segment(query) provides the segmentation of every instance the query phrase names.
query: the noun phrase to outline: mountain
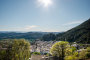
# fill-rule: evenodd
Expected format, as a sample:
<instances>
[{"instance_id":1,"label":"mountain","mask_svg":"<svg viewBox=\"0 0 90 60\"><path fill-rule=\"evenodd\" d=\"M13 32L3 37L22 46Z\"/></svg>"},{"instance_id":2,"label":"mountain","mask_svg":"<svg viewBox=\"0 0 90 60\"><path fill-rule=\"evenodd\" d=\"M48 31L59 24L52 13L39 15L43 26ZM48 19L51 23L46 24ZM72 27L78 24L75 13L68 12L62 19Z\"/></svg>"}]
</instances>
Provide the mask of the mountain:
<instances>
[{"instance_id":1,"label":"mountain","mask_svg":"<svg viewBox=\"0 0 90 60\"><path fill-rule=\"evenodd\" d=\"M90 19L87 20L78 26L69 30L66 32L57 34L56 36L57 36L56 40L65 41L65 40L71 42L75 42L76 41L78 43L90 43Z\"/></svg>"},{"instance_id":2,"label":"mountain","mask_svg":"<svg viewBox=\"0 0 90 60\"><path fill-rule=\"evenodd\" d=\"M44 35L50 33L50 32L28 32L16 31L0 31L0 40L3 39L22 39L20 38L29 39L39 39ZM51 33L57 34L62 32L53 32Z\"/></svg>"},{"instance_id":3,"label":"mountain","mask_svg":"<svg viewBox=\"0 0 90 60\"><path fill-rule=\"evenodd\" d=\"M56 39L56 35L52 33L48 33L50 34L45 34L40 40L48 41L53 40L54 40Z\"/></svg>"},{"instance_id":4,"label":"mountain","mask_svg":"<svg viewBox=\"0 0 90 60\"><path fill-rule=\"evenodd\" d=\"M18 39L22 38L27 39L37 39L41 38L44 34L36 32L21 33L11 32L7 32L9 33L0 33L0 39L10 39L8 38L13 39Z\"/></svg>"}]
</instances>

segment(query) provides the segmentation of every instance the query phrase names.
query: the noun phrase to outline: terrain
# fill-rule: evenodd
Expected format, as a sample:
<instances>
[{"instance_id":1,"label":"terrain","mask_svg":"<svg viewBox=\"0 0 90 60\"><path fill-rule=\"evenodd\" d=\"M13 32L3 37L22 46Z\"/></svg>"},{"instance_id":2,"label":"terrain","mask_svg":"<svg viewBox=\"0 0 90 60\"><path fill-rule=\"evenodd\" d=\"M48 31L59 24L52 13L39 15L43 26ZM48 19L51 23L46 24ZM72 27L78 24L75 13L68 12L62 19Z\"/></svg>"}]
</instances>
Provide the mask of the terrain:
<instances>
[{"instance_id":1,"label":"terrain","mask_svg":"<svg viewBox=\"0 0 90 60\"><path fill-rule=\"evenodd\" d=\"M90 19L87 20L78 26L75 27L65 32L54 35L55 34L47 34L43 36L41 40L49 40L47 39L51 40L62 41L74 42L81 43L88 43L86 44L90 43Z\"/></svg>"},{"instance_id":2,"label":"terrain","mask_svg":"<svg viewBox=\"0 0 90 60\"><path fill-rule=\"evenodd\" d=\"M5 39L23 39L21 38L26 39L39 39L44 35L52 32L23 32L11 31L13 32L9 31L0 31L0 40ZM59 32L53 32L51 33L56 34L61 33Z\"/></svg>"}]
</instances>

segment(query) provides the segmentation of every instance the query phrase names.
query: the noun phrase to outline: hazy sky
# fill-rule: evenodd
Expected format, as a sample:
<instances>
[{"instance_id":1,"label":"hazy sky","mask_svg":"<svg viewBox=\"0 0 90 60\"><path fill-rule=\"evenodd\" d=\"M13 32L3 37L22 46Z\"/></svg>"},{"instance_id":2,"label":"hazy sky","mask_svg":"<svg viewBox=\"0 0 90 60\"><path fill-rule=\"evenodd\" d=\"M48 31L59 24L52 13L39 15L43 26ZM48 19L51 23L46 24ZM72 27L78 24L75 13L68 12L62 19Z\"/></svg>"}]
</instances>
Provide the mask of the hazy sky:
<instances>
[{"instance_id":1,"label":"hazy sky","mask_svg":"<svg viewBox=\"0 0 90 60\"><path fill-rule=\"evenodd\" d=\"M88 20L90 17L90 0L0 0L0 31L45 31L43 32L52 31L50 32L54 31L52 32L59 31L66 31L72 28L77 26L86 20Z\"/></svg>"}]
</instances>

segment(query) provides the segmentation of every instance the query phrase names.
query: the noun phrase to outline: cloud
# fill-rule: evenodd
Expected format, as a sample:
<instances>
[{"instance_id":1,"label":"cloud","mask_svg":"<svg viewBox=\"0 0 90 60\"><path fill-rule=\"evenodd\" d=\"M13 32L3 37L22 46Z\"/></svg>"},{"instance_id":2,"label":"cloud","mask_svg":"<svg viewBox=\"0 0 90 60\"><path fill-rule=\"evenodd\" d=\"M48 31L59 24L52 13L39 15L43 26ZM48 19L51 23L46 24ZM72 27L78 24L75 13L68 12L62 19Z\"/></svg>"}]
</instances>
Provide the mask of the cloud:
<instances>
[{"instance_id":1,"label":"cloud","mask_svg":"<svg viewBox=\"0 0 90 60\"><path fill-rule=\"evenodd\" d=\"M78 21L74 22L63 24L64 25L70 25L78 23L82 23L84 21Z\"/></svg>"},{"instance_id":2,"label":"cloud","mask_svg":"<svg viewBox=\"0 0 90 60\"><path fill-rule=\"evenodd\" d=\"M26 29L31 29L36 27L38 26L33 25L31 26L26 26L25 30Z\"/></svg>"}]
</instances>

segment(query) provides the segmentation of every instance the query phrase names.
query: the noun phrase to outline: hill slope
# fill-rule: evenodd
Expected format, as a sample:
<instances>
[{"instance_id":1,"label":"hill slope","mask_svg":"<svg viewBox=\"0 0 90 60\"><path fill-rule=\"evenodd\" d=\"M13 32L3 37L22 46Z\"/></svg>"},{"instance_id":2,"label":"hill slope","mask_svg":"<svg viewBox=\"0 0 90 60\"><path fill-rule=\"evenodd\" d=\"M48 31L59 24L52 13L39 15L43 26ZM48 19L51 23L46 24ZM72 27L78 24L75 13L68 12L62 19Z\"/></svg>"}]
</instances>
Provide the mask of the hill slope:
<instances>
[{"instance_id":1,"label":"hill slope","mask_svg":"<svg viewBox=\"0 0 90 60\"><path fill-rule=\"evenodd\" d=\"M53 40L54 40L56 39L56 35L52 33L48 33L50 34L45 34L40 40L48 41Z\"/></svg>"},{"instance_id":2,"label":"hill slope","mask_svg":"<svg viewBox=\"0 0 90 60\"><path fill-rule=\"evenodd\" d=\"M32 32L24 33L20 33L11 32L7 33L0 33L0 39L10 39L8 38L13 39L18 39L22 38L27 39L37 39L41 38L44 34L36 32Z\"/></svg>"},{"instance_id":3,"label":"hill slope","mask_svg":"<svg viewBox=\"0 0 90 60\"><path fill-rule=\"evenodd\" d=\"M56 40L66 40L70 42L74 42L75 41L79 43L90 43L90 19L89 19L80 25L76 27L69 30L68 31L61 34L62 33L57 34L57 36Z\"/></svg>"},{"instance_id":4,"label":"hill slope","mask_svg":"<svg viewBox=\"0 0 90 60\"><path fill-rule=\"evenodd\" d=\"M22 39L20 38L29 39L39 39L44 35L50 33L50 32L27 32L21 33L23 32L13 31L14 32L10 31L0 31L0 40L3 39L10 39L8 38L13 39ZM59 32L53 32L51 33L57 34L61 32Z\"/></svg>"}]
</instances>

